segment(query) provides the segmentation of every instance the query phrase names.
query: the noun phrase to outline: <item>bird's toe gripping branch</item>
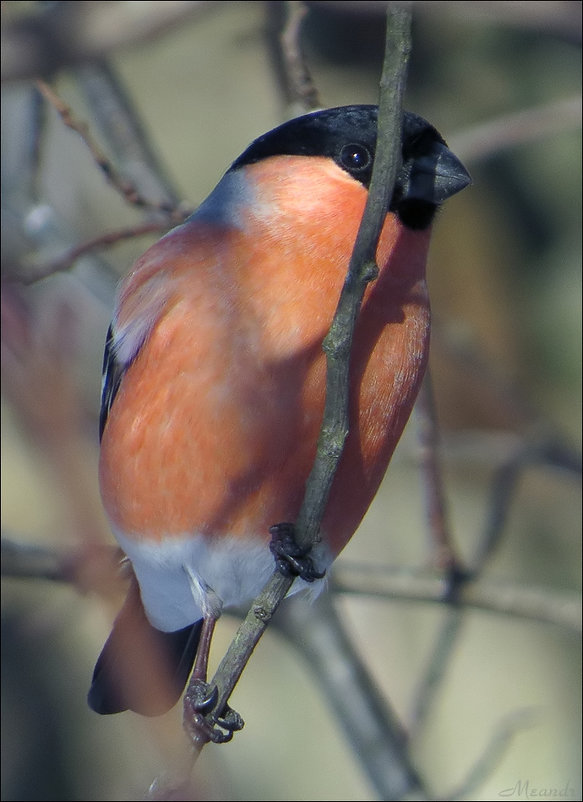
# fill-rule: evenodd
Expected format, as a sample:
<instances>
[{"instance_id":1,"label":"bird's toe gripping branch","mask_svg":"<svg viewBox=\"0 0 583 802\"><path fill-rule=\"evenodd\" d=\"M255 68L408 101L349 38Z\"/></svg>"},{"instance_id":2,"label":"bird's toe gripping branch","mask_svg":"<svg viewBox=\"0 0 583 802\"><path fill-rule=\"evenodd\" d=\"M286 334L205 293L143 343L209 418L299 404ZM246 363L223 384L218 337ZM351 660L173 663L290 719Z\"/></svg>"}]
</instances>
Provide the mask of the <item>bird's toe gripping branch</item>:
<instances>
[{"instance_id":1,"label":"bird's toe gripping branch","mask_svg":"<svg viewBox=\"0 0 583 802\"><path fill-rule=\"evenodd\" d=\"M270 549L275 559L277 568L285 577L299 577L308 582L312 582L323 577L326 573L316 570L312 559L309 555L311 548L300 547L296 540L294 523L283 522L270 527L269 531L272 537L270 544Z\"/></svg>"},{"instance_id":2,"label":"bird's toe gripping branch","mask_svg":"<svg viewBox=\"0 0 583 802\"><path fill-rule=\"evenodd\" d=\"M214 710L218 701L218 688L200 679L195 679L190 682L184 698L184 726L193 744L203 744L210 741L214 743L226 743L232 739L234 732L241 730L244 726L244 722L241 716L229 706L225 706L219 716Z\"/></svg>"}]
</instances>

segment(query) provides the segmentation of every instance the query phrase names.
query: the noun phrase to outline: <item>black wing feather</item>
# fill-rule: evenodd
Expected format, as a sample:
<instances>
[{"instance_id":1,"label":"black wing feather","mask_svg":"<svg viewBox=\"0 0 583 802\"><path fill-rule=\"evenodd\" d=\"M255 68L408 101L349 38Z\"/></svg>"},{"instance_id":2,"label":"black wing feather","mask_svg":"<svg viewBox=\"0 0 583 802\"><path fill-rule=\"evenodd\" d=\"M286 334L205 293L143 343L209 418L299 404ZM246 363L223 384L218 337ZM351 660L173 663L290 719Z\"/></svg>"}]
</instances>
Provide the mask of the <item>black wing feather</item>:
<instances>
[{"instance_id":1,"label":"black wing feather","mask_svg":"<svg viewBox=\"0 0 583 802\"><path fill-rule=\"evenodd\" d=\"M96 663L88 696L88 703L92 710L103 715L119 713L128 709L145 716L159 716L175 705L183 691L190 675L197 651L202 625L202 619L176 632L162 632L154 628L147 619L141 601L137 582L133 578L127 599L116 619L111 633Z\"/></svg>"},{"instance_id":2,"label":"black wing feather","mask_svg":"<svg viewBox=\"0 0 583 802\"><path fill-rule=\"evenodd\" d=\"M110 323L106 338L102 374L103 378L99 426L99 436L101 441L109 413L114 400L120 387L123 376L128 366L120 362L115 355L113 329Z\"/></svg>"}]
</instances>

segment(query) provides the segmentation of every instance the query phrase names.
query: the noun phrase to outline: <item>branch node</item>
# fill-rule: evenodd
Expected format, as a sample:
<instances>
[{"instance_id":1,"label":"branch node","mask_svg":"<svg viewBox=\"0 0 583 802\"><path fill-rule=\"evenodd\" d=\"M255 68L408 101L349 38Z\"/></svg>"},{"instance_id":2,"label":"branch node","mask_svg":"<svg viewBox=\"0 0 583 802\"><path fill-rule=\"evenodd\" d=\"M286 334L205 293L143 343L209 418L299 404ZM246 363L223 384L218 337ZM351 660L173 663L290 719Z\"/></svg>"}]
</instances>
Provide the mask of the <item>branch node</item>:
<instances>
[{"instance_id":1,"label":"branch node","mask_svg":"<svg viewBox=\"0 0 583 802\"><path fill-rule=\"evenodd\" d=\"M258 605L253 608L253 613L254 617L263 623L268 623L272 617L272 613L263 606L262 605Z\"/></svg>"},{"instance_id":2,"label":"branch node","mask_svg":"<svg viewBox=\"0 0 583 802\"><path fill-rule=\"evenodd\" d=\"M366 262L363 266L361 275L363 282L369 283L377 278L379 273L379 269L376 261L371 261Z\"/></svg>"}]
</instances>

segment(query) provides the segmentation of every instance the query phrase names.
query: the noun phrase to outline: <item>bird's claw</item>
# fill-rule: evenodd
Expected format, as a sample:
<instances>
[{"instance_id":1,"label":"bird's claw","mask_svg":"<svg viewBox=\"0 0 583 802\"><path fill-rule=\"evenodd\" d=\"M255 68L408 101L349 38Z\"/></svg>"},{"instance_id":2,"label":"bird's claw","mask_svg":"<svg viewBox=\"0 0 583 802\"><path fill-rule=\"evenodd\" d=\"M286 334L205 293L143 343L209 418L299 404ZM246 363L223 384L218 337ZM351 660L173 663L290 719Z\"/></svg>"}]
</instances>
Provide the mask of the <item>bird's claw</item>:
<instances>
[{"instance_id":1,"label":"bird's claw","mask_svg":"<svg viewBox=\"0 0 583 802\"><path fill-rule=\"evenodd\" d=\"M270 549L275 559L276 565L281 574L288 577L299 577L308 582L312 582L323 577L326 573L316 570L312 558L308 556L311 548L300 547L297 543L295 536L295 528L293 523L283 522L270 527L269 531L272 537L270 544Z\"/></svg>"},{"instance_id":2,"label":"bird's claw","mask_svg":"<svg viewBox=\"0 0 583 802\"><path fill-rule=\"evenodd\" d=\"M214 711L219 697L218 687L199 679L195 679L190 682L184 698L184 727L194 745L202 745L210 741L217 744L229 742L232 738L235 731L241 730L245 724L242 718L236 711L226 705L218 716Z\"/></svg>"},{"instance_id":3,"label":"bird's claw","mask_svg":"<svg viewBox=\"0 0 583 802\"><path fill-rule=\"evenodd\" d=\"M230 737L232 737L233 733L241 730L244 726L244 721L240 714L229 706L225 706L222 715L216 718L216 723L221 727L230 733Z\"/></svg>"},{"instance_id":4,"label":"bird's claw","mask_svg":"<svg viewBox=\"0 0 583 802\"><path fill-rule=\"evenodd\" d=\"M212 686L204 680L198 679L194 679L190 681L185 697L185 700L194 711L204 716L212 711L216 706L218 699L218 689L215 684Z\"/></svg>"}]
</instances>

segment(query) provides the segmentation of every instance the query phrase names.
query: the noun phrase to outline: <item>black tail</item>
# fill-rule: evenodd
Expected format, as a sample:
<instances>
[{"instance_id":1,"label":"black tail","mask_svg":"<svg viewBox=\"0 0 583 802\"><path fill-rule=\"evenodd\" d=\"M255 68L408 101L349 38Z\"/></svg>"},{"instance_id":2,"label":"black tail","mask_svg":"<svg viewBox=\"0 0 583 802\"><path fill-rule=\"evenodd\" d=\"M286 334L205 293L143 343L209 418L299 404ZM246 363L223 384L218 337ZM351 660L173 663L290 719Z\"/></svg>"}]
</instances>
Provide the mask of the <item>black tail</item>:
<instances>
[{"instance_id":1,"label":"black tail","mask_svg":"<svg viewBox=\"0 0 583 802\"><path fill-rule=\"evenodd\" d=\"M196 656L202 624L202 619L176 632L165 633L154 628L147 619L141 602L137 582L133 580L128 596L114 623L113 629L96 663L88 696L89 706L99 714L111 714L130 710L146 716L155 716L163 714L176 704L186 685Z\"/></svg>"}]
</instances>

